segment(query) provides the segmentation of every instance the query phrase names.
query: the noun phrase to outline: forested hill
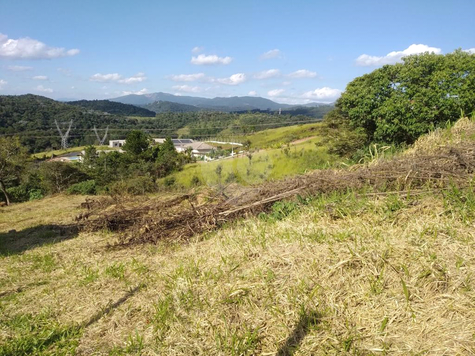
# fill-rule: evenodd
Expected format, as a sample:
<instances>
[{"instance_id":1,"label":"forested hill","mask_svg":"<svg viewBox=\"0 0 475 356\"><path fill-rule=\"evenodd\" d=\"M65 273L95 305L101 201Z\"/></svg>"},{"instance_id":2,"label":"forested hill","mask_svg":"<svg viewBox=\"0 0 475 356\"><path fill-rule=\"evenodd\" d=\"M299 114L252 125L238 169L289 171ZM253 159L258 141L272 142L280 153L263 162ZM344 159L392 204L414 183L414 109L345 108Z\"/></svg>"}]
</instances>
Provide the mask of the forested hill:
<instances>
[{"instance_id":1,"label":"forested hill","mask_svg":"<svg viewBox=\"0 0 475 356\"><path fill-rule=\"evenodd\" d=\"M85 108L93 110L111 114L127 116L150 117L154 117L156 113L145 108L139 107L133 105L120 103L107 100L81 100L79 101L71 101L66 103L74 106L79 106Z\"/></svg>"},{"instance_id":2,"label":"forested hill","mask_svg":"<svg viewBox=\"0 0 475 356\"><path fill-rule=\"evenodd\" d=\"M154 102L143 106L143 107L156 113L179 112L195 112L203 110L196 106L177 103L166 101L156 101Z\"/></svg>"},{"instance_id":3,"label":"forested hill","mask_svg":"<svg viewBox=\"0 0 475 356\"><path fill-rule=\"evenodd\" d=\"M70 146L75 146L95 143L96 137L92 130L94 126L98 129L103 129L108 125L118 129L124 129L132 127L136 120L130 120L120 116L107 114L96 111L88 112L83 108L59 102L45 97L28 94L17 96L0 96L0 135L16 135L20 136L22 143L29 147L31 152L40 152L51 148L56 149L60 147L61 141L55 123L56 119L64 133L68 129L66 124L73 120L69 142Z\"/></svg>"},{"instance_id":4,"label":"forested hill","mask_svg":"<svg viewBox=\"0 0 475 356\"><path fill-rule=\"evenodd\" d=\"M68 142L70 147L97 143L97 138L93 130L95 126L102 137L105 127L109 127L107 140L124 138L129 130L143 130L155 137L176 137L180 134L190 138L203 139L210 137L237 137L253 132L279 127L311 122L322 118L325 111L319 111L317 116L312 117L295 113L261 112L228 113L215 111L175 112L158 113L155 117L138 119L110 114L106 114L101 111L85 109L80 106L76 106L39 96L29 94L18 96L0 96L0 135L19 136L23 144L29 148L30 152L38 152L60 148L61 140L54 120L59 123L63 132L67 131L68 123L73 120ZM319 108L306 108L307 109L323 109Z\"/></svg>"}]
</instances>

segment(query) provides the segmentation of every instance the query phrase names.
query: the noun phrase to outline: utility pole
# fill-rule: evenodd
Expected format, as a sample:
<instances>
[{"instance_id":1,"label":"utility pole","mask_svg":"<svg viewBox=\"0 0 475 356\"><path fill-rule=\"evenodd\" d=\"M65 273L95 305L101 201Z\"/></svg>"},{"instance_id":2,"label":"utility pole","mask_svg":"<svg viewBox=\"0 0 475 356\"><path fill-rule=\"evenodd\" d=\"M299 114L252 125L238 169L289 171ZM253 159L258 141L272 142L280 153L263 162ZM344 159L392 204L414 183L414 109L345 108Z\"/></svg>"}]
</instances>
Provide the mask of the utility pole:
<instances>
[{"instance_id":1,"label":"utility pole","mask_svg":"<svg viewBox=\"0 0 475 356\"><path fill-rule=\"evenodd\" d=\"M106 127L105 133L102 139L100 137L95 126L94 127L93 129L99 142L99 143L101 146L105 144L104 143L108 133L108 128L109 126Z\"/></svg>"},{"instance_id":2,"label":"utility pole","mask_svg":"<svg viewBox=\"0 0 475 356\"><path fill-rule=\"evenodd\" d=\"M63 149L67 149L67 142L69 135L73 122L73 120L70 121L69 126L66 132L63 134L61 129L60 128L58 123L55 118L55 123L61 137L61 145Z\"/></svg>"}]
</instances>

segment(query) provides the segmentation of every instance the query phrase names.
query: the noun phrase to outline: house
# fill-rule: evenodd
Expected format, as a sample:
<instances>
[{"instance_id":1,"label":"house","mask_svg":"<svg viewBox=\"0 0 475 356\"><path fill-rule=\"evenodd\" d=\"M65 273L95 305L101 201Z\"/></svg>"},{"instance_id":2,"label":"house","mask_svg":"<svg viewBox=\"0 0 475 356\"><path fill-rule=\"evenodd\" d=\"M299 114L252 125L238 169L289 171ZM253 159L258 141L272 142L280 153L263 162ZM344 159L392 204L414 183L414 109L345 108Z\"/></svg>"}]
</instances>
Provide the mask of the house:
<instances>
[{"instance_id":1,"label":"house","mask_svg":"<svg viewBox=\"0 0 475 356\"><path fill-rule=\"evenodd\" d=\"M125 144L126 140L110 140L109 143L109 147L121 147Z\"/></svg>"},{"instance_id":2,"label":"house","mask_svg":"<svg viewBox=\"0 0 475 356\"><path fill-rule=\"evenodd\" d=\"M191 148L193 156L201 156L209 154L213 149L213 147L203 142L197 141L192 140L194 139L171 139L177 152L184 152ZM160 144L164 143L165 139L161 138L153 138L154 142Z\"/></svg>"}]
</instances>

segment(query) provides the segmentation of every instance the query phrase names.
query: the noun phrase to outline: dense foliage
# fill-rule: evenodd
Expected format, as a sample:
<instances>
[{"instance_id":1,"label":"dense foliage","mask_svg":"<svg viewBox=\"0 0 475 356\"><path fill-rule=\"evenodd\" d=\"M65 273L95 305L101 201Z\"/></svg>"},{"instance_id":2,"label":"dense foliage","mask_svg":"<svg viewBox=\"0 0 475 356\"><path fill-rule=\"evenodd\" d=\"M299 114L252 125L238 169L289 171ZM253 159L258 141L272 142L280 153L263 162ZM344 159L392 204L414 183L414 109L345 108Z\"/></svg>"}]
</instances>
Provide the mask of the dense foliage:
<instances>
[{"instance_id":1,"label":"dense foliage","mask_svg":"<svg viewBox=\"0 0 475 356\"><path fill-rule=\"evenodd\" d=\"M68 141L70 147L94 144L98 141L93 129L97 128L101 137L105 128L109 127L107 139L123 139L128 131L137 129L148 133L154 137L176 137L180 136L198 139L204 139L211 136L233 137L270 128L292 125L301 122L306 122L321 118L327 108L305 108L307 112L313 112L318 117L311 117L289 113L280 115L275 112L261 112L229 113L214 111L182 112L161 113L152 118L128 118L124 116L113 115L68 104L55 101L44 97L32 95L22 95L20 96L0 96L0 136L5 135L9 136L16 135L20 137L22 144L28 148L30 152L40 152L52 149L59 149L61 145L61 139L55 124L55 120L59 123L64 133L67 128L67 123L73 120L72 126Z\"/></svg>"},{"instance_id":2,"label":"dense foliage","mask_svg":"<svg viewBox=\"0 0 475 356\"><path fill-rule=\"evenodd\" d=\"M191 112L202 111L202 109L198 107L190 105L183 104L166 101L156 101L154 102L143 106L143 107L156 113L182 112Z\"/></svg>"},{"instance_id":3,"label":"dense foliage","mask_svg":"<svg viewBox=\"0 0 475 356\"><path fill-rule=\"evenodd\" d=\"M357 78L348 84L345 91L337 102L333 117L348 122L353 126L364 130L368 142L403 143L412 143L422 134L442 125L460 118L461 112L472 114L475 109L475 55L458 50L447 55L423 54L410 56L403 58L403 63L392 65L386 65L370 73Z\"/></svg>"},{"instance_id":4,"label":"dense foliage","mask_svg":"<svg viewBox=\"0 0 475 356\"><path fill-rule=\"evenodd\" d=\"M17 137L0 138L0 191L4 194L0 194L0 201L15 202L38 199L46 195L64 192L71 194L95 194L99 192L108 192L112 194L142 194L157 190L156 180L181 169L183 165L194 161L191 152L178 153L169 137L163 144L155 144L148 135L138 130L129 132L127 136L127 144L123 147L126 152L98 152L94 146L88 146L85 150L82 163L71 163L56 161L36 162L29 160L25 150Z\"/></svg>"},{"instance_id":5,"label":"dense foliage","mask_svg":"<svg viewBox=\"0 0 475 356\"><path fill-rule=\"evenodd\" d=\"M107 100L81 100L79 101L71 101L66 103L70 105L78 106L92 110L99 111L106 113L117 115L129 116L148 117L155 117L155 112L148 110L144 108L132 105L115 102Z\"/></svg>"}]
</instances>

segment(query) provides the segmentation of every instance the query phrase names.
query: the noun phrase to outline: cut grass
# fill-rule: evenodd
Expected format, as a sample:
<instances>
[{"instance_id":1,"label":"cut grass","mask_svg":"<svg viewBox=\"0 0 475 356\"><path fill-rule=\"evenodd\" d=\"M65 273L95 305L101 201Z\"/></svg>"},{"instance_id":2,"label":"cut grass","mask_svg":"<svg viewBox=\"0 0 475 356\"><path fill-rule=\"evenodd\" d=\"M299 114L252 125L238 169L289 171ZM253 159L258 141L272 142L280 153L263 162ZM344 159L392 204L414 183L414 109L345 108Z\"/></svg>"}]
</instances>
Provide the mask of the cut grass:
<instances>
[{"instance_id":1,"label":"cut grass","mask_svg":"<svg viewBox=\"0 0 475 356\"><path fill-rule=\"evenodd\" d=\"M473 191L455 189L443 194L411 196L360 196L352 192L331 194L274 205L272 212L230 226L218 232L202 236L187 244L160 243L123 250L109 250L104 247L116 238L109 233L89 234L81 233L76 238L25 250L22 254L0 257L0 291L14 291L0 297L0 344L4 354L15 354L12 350L28 350L37 354L159 354L176 355L205 354L209 355L300 354L473 354L475 350L474 232ZM1 213L18 231L38 224L42 217L21 221L21 212L39 201L11 206ZM44 202L51 209L55 200L65 212L58 223L69 224L78 204L60 196ZM126 292L141 282L144 286L133 293Z\"/></svg>"}]
</instances>

